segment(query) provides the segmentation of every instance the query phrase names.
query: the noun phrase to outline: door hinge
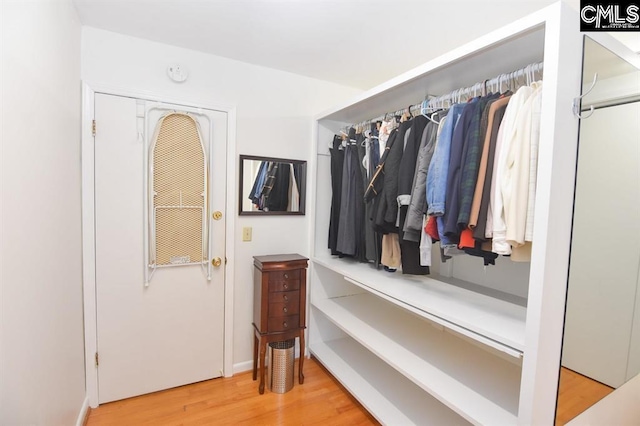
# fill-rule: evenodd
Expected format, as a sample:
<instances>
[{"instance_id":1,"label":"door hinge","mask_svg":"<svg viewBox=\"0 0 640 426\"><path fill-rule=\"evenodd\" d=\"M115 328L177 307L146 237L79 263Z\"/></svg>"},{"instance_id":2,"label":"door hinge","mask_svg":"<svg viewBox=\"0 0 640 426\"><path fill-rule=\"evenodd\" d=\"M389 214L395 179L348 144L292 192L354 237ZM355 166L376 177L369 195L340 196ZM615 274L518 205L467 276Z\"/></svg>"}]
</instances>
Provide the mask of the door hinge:
<instances>
[{"instance_id":1,"label":"door hinge","mask_svg":"<svg viewBox=\"0 0 640 426\"><path fill-rule=\"evenodd\" d=\"M99 356L97 352L95 354L95 366L98 367L99 365Z\"/></svg>"},{"instance_id":2,"label":"door hinge","mask_svg":"<svg viewBox=\"0 0 640 426\"><path fill-rule=\"evenodd\" d=\"M96 135L96 120L94 120L96 119L92 120L92 136L95 137Z\"/></svg>"}]
</instances>

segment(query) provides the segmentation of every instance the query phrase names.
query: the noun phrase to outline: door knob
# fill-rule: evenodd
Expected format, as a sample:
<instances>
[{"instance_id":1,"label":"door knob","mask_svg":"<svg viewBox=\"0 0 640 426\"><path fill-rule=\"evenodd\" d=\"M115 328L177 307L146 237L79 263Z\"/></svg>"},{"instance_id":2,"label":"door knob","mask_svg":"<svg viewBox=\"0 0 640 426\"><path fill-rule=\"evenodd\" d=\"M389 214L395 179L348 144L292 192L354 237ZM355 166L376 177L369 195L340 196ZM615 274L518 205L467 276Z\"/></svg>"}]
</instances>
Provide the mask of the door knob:
<instances>
[{"instance_id":1,"label":"door knob","mask_svg":"<svg viewBox=\"0 0 640 426\"><path fill-rule=\"evenodd\" d=\"M218 267L220 266L222 262L220 257L214 257L211 262L214 267Z\"/></svg>"}]
</instances>

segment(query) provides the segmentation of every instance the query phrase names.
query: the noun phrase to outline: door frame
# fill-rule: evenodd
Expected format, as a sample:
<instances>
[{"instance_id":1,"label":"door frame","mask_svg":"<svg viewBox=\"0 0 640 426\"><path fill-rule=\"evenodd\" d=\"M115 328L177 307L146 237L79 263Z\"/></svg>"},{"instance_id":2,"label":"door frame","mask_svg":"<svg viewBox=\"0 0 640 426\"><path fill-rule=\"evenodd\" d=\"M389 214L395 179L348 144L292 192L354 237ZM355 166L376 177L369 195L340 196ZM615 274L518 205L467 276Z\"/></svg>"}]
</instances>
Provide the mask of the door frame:
<instances>
[{"instance_id":1,"label":"door frame","mask_svg":"<svg viewBox=\"0 0 640 426\"><path fill-rule=\"evenodd\" d=\"M92 133L92 121L95 115L95 97L97 93L187 106L193 108L209 109L227 113L226 170L226 191L225 214L227 218L225 226L225 255L227 259L225 266L223 339L224 343L223 354L223 377L230 377L233 373L233 301L234 263L233 259L234 247L235 213L236 163L235 159L236 137L236 106L223 105L212 103L207 100L186 98L180 99L157 92L146 92L102 85L83 81L82 86L81 168L82 174L82 243L84 335L85 349L85 385L90 408L98 407L98 371L94 361L97 350L97 323L95 215L95 160L94 137Z\"/></svg>"}]
</instances>

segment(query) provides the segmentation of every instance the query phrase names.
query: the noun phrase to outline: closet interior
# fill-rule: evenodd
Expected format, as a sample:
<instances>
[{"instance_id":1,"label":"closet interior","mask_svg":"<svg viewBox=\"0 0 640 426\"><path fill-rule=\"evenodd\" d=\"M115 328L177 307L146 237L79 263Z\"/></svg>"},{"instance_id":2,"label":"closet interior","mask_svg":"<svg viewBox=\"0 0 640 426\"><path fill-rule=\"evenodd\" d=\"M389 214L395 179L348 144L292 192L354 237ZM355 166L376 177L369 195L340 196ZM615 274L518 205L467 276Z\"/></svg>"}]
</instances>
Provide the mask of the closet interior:
<instances>
[{"instance_id":1,"label":"closet interior","mask_svg":"<svg viewBox=\"0 0 640 426\"><path fill-rule=\"evenodd\" d=\"M578 18L562 4L555 4L378 86L354 101L317 117L315 173L313 196L314 245L311 249L309 350L382 424L513 424L552 423L554 411L567 269L571 207L575 163L576 121L571 112L571 94L579 93L580 38L575 28ZM386 271L374 260L340 255L328 245L332 201L331 150L338 147L334 135L346 134L345 144L353 143L350 127L370 128L369 123L408 110L418 115L458 101L463 87L472 96L506 89L505 74L520 78L518 87L539 79L543 63L545 76L540 116L540 146L536 184L537 189L531 260L518 263L500 255L490 267L480 258L466 255L456 256L442 262L438 243L432 246L428 275ZM537 344L544 334L545 348ZM556 142L563 139L562 149ZM425 100L435 97L431 104Z\"/></svg>"}]
</instances>

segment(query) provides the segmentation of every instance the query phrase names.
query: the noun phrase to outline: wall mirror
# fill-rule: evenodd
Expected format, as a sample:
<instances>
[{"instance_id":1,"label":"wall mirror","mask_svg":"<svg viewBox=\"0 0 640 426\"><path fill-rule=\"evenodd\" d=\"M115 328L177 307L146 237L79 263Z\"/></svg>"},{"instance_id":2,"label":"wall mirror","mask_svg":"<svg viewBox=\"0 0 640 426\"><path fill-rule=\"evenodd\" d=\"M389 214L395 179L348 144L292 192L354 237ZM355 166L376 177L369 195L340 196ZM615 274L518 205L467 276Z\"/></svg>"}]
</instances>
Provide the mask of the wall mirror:
<instances>
[{"instance_id":1,"label":"wall mirror","mask_svg":"<svg viewBox=\"0 0 640 426\"><path fill-rule=\"evenodd\" d=\"M640 204L640 71L637 64L633 65L589 37L585 37L584 46L582 99L573 225L565 323L556 424L564 424L630 380L640 380L640 334ZM579 424L597 424L588 418L598 411L591 410L573 421Z\"/></svg>"},{"instance_id":2,"label":"wall mirror","mask_svg":"<svg viewBox=\"0 0 640 426\"><path fill-rule=\"evenodd\" d=\"M277 158L244 155L240 155L239 198L239 215L305 215L306 188L306 161Z\"/></svg>"}]
</instances>

